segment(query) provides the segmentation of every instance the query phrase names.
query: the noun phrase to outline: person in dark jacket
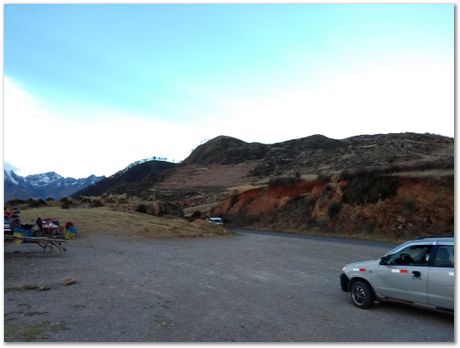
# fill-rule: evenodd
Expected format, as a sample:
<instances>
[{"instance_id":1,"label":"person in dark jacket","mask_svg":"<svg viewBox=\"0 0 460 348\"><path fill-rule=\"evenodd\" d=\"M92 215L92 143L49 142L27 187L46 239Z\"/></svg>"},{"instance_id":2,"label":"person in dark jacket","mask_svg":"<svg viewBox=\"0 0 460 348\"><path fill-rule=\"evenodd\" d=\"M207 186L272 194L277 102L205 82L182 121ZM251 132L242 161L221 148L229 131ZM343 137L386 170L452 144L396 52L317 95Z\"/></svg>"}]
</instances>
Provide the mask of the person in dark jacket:
<instances>
[{"instance_id":1,"label":"person in dark jacket","mask_svg":"<svg viewBox=\"0 0 460 348\"><path fill-rule=\"evenodd\" d=\"M43 232L43 223L41 218L39 216L36 220L37 227L38 227L40 232Z\"/></svg>"}]
</instances>

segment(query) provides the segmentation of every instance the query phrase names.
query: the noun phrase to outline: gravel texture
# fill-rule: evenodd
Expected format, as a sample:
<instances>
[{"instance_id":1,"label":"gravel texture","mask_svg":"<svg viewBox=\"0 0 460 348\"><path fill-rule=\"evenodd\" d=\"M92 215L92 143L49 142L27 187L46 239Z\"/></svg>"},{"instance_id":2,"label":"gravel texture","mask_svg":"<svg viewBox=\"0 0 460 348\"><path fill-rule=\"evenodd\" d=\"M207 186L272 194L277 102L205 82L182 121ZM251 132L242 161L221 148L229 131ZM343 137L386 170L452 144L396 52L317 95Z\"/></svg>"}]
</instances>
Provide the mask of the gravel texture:
<instances>
[{"instance_id":1,"label":"gravel texture","mask_svg":"<svg viewBox=\"0 0 460 348\"><path fill-rule=\"evenodd\" d=\"M326 238L254 233L240 230L236 236L177 240L155 240L137 237L133 239L104 235L81 238L67 242L68 251L61 257L56 253L43 253L37 245L5 245L4 268L4 298L5 342L12 342L318 342L454 342L454 315L448 314L400 303L381 303L369 310L361 310L352 305L348 295L339 289L339 276L343 265L352 261L377 258L390 249L390 245Z\"/></svg>"}]
</instances>

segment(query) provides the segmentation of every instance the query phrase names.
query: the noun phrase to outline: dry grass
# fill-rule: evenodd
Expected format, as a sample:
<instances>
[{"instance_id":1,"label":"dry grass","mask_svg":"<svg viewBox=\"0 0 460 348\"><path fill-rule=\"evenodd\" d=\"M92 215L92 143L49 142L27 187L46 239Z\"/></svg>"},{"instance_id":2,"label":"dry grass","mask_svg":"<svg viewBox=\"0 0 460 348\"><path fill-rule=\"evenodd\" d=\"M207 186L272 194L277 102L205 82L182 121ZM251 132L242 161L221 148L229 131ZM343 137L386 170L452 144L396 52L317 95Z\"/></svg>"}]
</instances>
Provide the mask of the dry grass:
<instances>
[{"instance_id":1,"label":"dry grass","mask_svg":"<svg viewBox=\"0 0 460 348\"><path fill-rule=\"evenodd\" d=\"M240 185L227 188L227 190L229 194L233 194L237 193L238 194L252 189L257 188L264 186L264 184L243 184L245 185Z\"/></svg>"},{"instance_id":2,"label":"dry grass","mask_svg":"<svg viewBox=\"0 0 460 348\"><path fill-rule=\"evenodd\" d=\"M198 205L190 207L183 209L185 217L186 216L187 217L191 216L194 212L198 211L202 213L210 213L211 209L218 205L219 202L214 202L216 203L211 203Z\"/></svg>"},{"instance_id":3,"label":"dry grass","mask_svg":"<svg viewBox=\"0 0 460 348\"><path fill-rule=\"evenodd\" d=\"M243 162L243 163L227 165L211 165L206 167L195 165L189 165L181 167L174 171L171 176L168 177L158 185L158 188L163 189L177 189L205 187L228 187L246 184L248 181L248 173L255 168L256 162L253 161Z\"/></svg>"},{"instance_id":4,"label":"dry grass","mask_svg":"<svg viewBox=\"0 0 460 348\"><path fill-rule=\"evenodd\" d=\"M453 168L451 169L436 169L420 171L408 171L398 172L390 175L400 176L413 177L437 177L448 176L452 176L456 173L455 172Z\"/></svg>"},{"instance_id":5,"label":"dry grass","mask_svg":"<svg viewBox=\"0 0 460 348\"><path fill-rule=\"evenodd\" d=\"M109 234L122 237L123 236L130 237L139 236L160 239L179 238L198 237L214 235L226 235L230 233L220 226L211 225L205 221L188 222L187 220L175 217L157 217L145 214L116 211L111 210L105 207L99 208L85 208L63 209L55 207L46 207L42 208L29 209L21 211L21 219L23 223L29 222L39 217L44 218L48 217L57 218L62 225L71 220L76 225L78 232L81 236Z\"/></svg>"}]
</instances>

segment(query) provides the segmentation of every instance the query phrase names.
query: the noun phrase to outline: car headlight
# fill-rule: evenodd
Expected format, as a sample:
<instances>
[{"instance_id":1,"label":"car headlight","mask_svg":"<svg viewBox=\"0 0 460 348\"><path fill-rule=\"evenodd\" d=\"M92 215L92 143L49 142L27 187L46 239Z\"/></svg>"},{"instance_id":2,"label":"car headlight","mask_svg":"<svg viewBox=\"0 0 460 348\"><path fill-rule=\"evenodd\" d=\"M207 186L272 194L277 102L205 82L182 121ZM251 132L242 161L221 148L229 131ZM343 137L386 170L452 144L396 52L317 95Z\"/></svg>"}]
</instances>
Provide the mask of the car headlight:
<instances>
[{"instance_id":1,"label":"car headlight","mask_svg":"<svg viewBox=\"0 0 460 348\"><path fill-rule=\"evenodd\" d=\"M342 272L345 272L346 271L346 267L345 266L342 268Z\"/></svg>"}]
</instances>

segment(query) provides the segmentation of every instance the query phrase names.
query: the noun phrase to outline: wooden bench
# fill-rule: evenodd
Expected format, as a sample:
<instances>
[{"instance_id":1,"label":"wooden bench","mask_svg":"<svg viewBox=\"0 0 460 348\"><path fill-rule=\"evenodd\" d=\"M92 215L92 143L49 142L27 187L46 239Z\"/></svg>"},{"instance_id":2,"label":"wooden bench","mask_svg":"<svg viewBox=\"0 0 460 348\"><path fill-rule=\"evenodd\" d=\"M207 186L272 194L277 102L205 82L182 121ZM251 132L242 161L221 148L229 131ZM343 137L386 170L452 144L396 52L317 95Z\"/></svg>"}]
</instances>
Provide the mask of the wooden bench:
<instances>
[{"instance_id":1,"label":"wooden bench","mask_svg":"<svg viewBox=\"0 0 460 348\"><path fill-rule=\"evenodd\" d=\"M43 237L28 237L9 235L4 235L4 241L19 241L22 243L34 243L38 245L43 248L44 253L49 246L50 252L53 252L53 248L57 248L59 250L59 254L62 255L62 253L66 251L64 244L67 240L51 238Z\"/></svg>"}]
</instances>

